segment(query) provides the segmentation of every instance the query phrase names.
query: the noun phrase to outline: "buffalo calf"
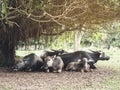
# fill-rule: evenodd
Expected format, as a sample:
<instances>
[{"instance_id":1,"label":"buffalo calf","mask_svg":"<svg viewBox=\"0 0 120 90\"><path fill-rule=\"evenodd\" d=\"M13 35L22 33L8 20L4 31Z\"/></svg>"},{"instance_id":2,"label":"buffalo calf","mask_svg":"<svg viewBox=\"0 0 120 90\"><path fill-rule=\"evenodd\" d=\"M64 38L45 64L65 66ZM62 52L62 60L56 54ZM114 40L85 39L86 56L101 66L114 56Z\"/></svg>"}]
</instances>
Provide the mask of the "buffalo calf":
<instances>
[{"instance_id":1,"label":"buffalo calf","mask_svg":"<svg viewBox=\"0 0 120 90\"><path fill-rule=\"evenodd\" d=\"M43 68L46 69L47 72L51 72L50 71L54 72L58 72L58 73L62 72L62 71L64 64L61 58L61 57L55 55L55 56L50 57L52 56L47 56L44 60L44 64Z\"/></svg>"},{"instance_id":2,"label":"buffalo calf","mask_svg":"<svg viewBox=\"0 0 120 90\"><path fill-rule=\"evenodd\" d=\"M88 61L87 58L83 58L82 60L79 59L78 61L74 62L70 62L66 68L67 71L78 71L85 72L89 71L90 67L87 62Z\"/></svg>"}]
</instances>

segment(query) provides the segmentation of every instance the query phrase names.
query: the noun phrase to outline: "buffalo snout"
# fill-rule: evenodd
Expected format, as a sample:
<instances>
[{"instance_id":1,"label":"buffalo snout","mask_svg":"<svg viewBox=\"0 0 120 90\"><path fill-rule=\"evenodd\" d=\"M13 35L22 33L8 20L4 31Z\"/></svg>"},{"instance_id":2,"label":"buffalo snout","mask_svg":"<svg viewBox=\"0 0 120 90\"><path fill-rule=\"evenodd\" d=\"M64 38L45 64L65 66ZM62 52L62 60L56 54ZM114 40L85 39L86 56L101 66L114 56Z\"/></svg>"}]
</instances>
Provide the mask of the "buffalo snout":
<instances>
[{"instance_id":1,"label":"buffalo snout","mask_svg":"<svg viewBox=\"0 0 120 90\"><path fill-rule=\"evenodd\" d=\"M99 58L101 59L99 60L109 60L111 58L105 54L105 53L101 51L100 54Z\"/></svg>"},{"instance_id":2,"label":"buffalo snout","mask_svg":"<svg viewBox=\"0 0 120 90\"><path fill-rule=\"evenodd\" d=\"M107 60L111 59L110 58L108 55L106 58L105 56L106 60Z\"/></svg>"}]
</instances>

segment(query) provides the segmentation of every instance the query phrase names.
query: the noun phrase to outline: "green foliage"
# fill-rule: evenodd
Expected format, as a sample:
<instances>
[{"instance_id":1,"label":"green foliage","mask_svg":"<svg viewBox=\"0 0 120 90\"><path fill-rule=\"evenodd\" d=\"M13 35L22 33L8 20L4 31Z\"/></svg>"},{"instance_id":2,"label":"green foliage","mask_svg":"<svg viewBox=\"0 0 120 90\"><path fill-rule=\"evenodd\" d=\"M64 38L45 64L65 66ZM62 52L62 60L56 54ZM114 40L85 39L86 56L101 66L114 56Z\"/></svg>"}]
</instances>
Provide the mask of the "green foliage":
<instances>
[{"instance_id":1,"label":"green foliage","mask_svg":"<svg viewBox=\"0 0 120 90\"><path fill-rule=\"evenodd\" d=\"M7 15L7 8L6 4L7 6L6 0L2 1L0 1L0 9L2 18L6 17Z\"/></svg>"},{"instance_id":2,"label":"green foliage","mask_svg":"<svg viewBox=\"0 0 120 90\"><path fill-rule=\"evenodd\" d=\"M63 49L67 50L65 49L69 50L67 49L72 49L73 47L73 42L74 38L73 37L74 33L72 32L67 32L65 33L60 36L54 36L58 38L54 39L54 40L50 46L50 48Z\"/></svg>"},{"instance_id":3,"label":"green foliage","mask_svg":"<svg viewBox=\"0 0 120 90\"><path fill-rule=\"evenodd\" d=\"M2 1L0 1L0 18L2 14Z\"/></svg>"},{"instance_id":4,"label":"green foliage","mask_svg":"<svg viewBox=\"0 0 120 90\"><path fill-rule=\"evenodd\" d=\"M102 35L101 33L97 32L98 33L93 33L92 39L93 41L97 41L97 40L101 39Z\"/></svg>"},{"instance_id":5,"label":"green foliage","mask_svg":"<svg viewBox=\"0 0 120 90\"><path fill-rule=\"evenodd\" d=\"M82 41L79 43L83 46L81 47L88 47L92 45L94 47L101 48L108 47L110 45L113 47L120 47L120 32L118 32L120 27L119 28L119 24L117 25L116 23L114 26L114 30L115 28L117 32L115 32L112 30L107 30L109 31L105 30L108 32L98 32L94 33L93 31L93 33L89 32L85 32L85 33L82 38ZM51 37L52 36L46 36L48 37L44 36L40 37L39 42L39 43L32 38L29 41L29 45L34 45L36 44L40 46L41 47L40 49L48 48L59 49L61 48L66 50L73 49L74 43L74 32L65 32L67 33L63 33L63 34ZM24 45L25 43L21 41L20 43L19 41L19 46ZM101 31L105 31L104 29L107 29L103 27L102 29L104 30ZM46 37L47 41L45 39Z\"/></svg>"},{"instance_id":6,"label":"green foliage","mask_svg":"<svg viewBox=\"0 0 120 90\"><path fill-rule=\"evenodd\" d=\"M110 34L108 36L110 37L108 37L111 41L111 45L114 47L119 47L120 49L120 32L116 33Z\"/></svg>"}]
</instances>

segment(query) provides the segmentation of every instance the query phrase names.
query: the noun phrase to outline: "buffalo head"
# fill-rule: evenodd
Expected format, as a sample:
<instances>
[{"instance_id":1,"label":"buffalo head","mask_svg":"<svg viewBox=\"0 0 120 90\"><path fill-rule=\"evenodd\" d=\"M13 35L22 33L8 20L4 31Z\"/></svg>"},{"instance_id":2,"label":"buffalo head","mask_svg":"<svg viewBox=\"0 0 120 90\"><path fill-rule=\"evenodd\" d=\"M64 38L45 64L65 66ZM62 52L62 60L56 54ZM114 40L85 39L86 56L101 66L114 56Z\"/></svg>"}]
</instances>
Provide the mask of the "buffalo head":
<instances>
[{"instance_id":1,"label":"buffalo head","mask_svg":"<svg viewBox=\"0 0 120 90\"><path fill-rule=\"evenodd\" d=\"M13 71L20 71L24 69L25 67L25 63L22 61L16 61L14 66L12 67Z\"/></svg>"},{"instance_id":2,"label":"buffalo head","mask_svg":"<svg viewBox=\"0 0 120 90\"><path fill-rule=\"evenodd\" d=\"M97 60L109 60L111 58L104 53L106 52L100 51L94 51L90 50L93 52L94 58L95 56Z\"/></svg>"},{"instance_id":3,"label":"buffalo head","mask_svg":"<svg viewBox=\"0 0 120 90\"><path fill-rule=\"evenodd\" d=\"M55 57L51 56L46 56L43 61L43 66L41 68L47 72L51 72L49 70L51 66L52 68L53 62L53 58Z\"/></svg>"}]
</instances>

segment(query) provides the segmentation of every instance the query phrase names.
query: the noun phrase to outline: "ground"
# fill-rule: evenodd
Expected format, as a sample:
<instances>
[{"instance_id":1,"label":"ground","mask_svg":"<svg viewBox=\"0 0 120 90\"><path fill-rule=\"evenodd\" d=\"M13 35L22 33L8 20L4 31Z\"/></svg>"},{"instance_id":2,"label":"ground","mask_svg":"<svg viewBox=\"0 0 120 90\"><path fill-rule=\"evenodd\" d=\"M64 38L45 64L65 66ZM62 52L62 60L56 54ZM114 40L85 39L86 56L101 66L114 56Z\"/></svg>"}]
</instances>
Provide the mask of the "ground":
<instances>
[{"instance_id":1,"label":"ground","mask_svg":"<svg viewBox=\"0 0 120 90\"><path fill-rule=\"evenodd\" d=\"M108 61L100 61L96 64L97 68L97 69L92 72L83 73L79 72L70 72L64 71L61 73L54 73L36 72L12 72L8 71L8 68L0 68L0 90L120 90L120 54L120 50L116 49L112 49L114 50L106 51L109 55L112 58ZM23 55L23 52L22 53Z\"/></svg>"},{"instance_id":2,"label":"ground","mask_svg":"<svg viewBox=\"0 0 120 90\"><path fill-rule=\"evenodd\" d=\"M36 72L10 72L5 68L0 68L0 90L119 90L120 88L120 77L119 79L120 73L115 71L112 69L106 68L106 69L98 67L100 68L92 72L83 73L79 72L68 72L64 71L61 73L54 73Z\"/></svg>"}]
</instances>

